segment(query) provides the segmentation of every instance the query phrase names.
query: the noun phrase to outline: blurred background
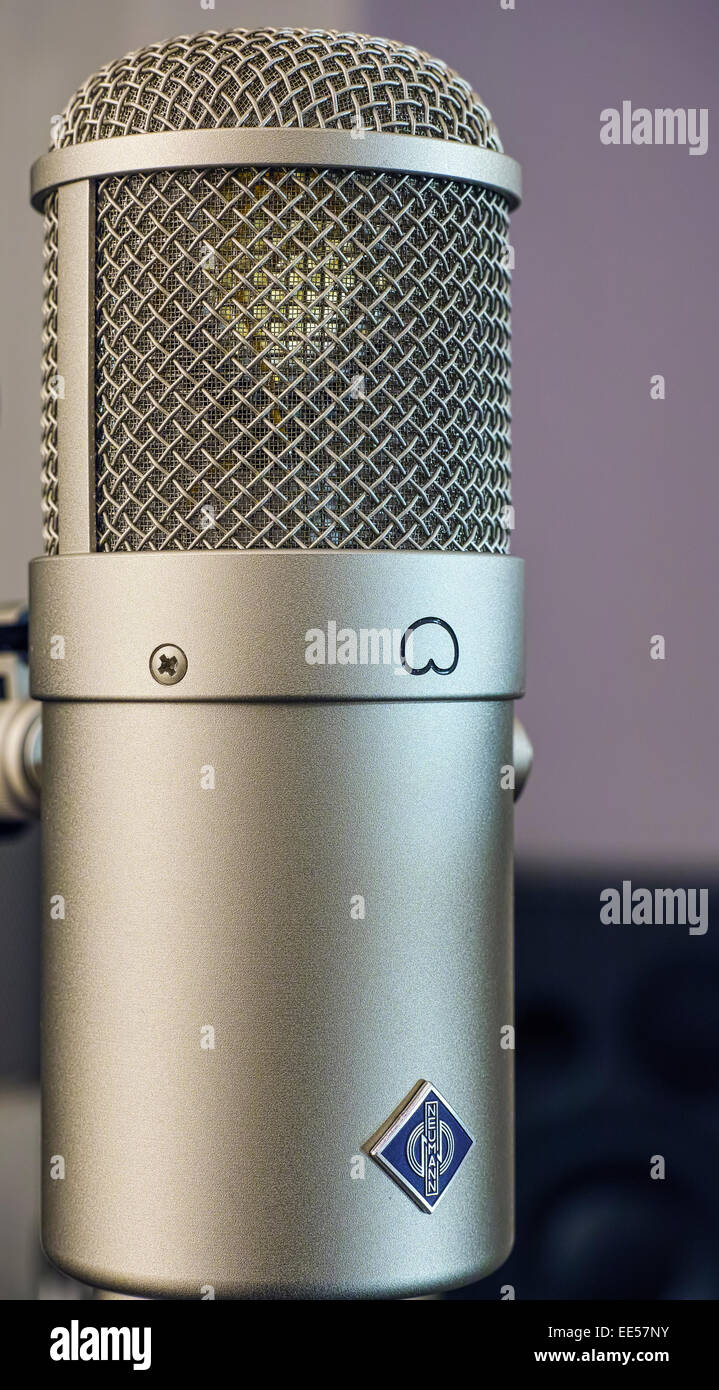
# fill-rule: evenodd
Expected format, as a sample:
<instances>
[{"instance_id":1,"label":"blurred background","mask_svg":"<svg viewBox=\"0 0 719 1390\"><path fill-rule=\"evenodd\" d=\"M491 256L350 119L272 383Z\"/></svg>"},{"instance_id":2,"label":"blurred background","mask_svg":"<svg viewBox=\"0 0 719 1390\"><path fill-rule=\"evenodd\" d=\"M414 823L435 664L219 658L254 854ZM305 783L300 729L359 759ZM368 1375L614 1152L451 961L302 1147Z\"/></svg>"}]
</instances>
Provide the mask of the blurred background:
<instances>
[{"instance_id":1,"label":"blurred background","mask_svg":"<svg viewBox=\"0 0 719 1390\"><path fill-rule=\"evenodd\" d=\"M518 1240L504 1269L458 1298L713 1298L719 1296L719 1117L719 951L712 917L718 883L719 765L713 699L718 679L715 438L717 158L711 121L719 82L719 10L713 0L416 0L215 0L125 0L121 7L84 0L3 0L0 102L5 139L0 237L0 279L5 321L0 343L1 489L0 600L25 597L27 560L41 551L39 432L41 220L27 202L28 166L48 146L50 121L82 80L107 61L155 40L208 28L297 25L364 31L407 41L446 60L475 86L494 114L506 149L524 166L525 203L513 219L513 402L514 552L526 558L528 587L528 694L521 711L535 746L535 770L517 814L518 1144ZM81 1297L85 1291L48 1269L37 1242L39 863L37 829L20 829L0 837L0 1298ZM600 892L627 879L636 887L709 888L709 931L693 936L683 926L605 926L599 920ZM600 140L600 113L628 101L637 107L709 108L709 147L700 157L684 146L606 146ZM665 1179L649 1177L654 1155L665 1158ZM664 637L665 660L652 660L651 643ZM655 377L664 378L664 398L651 398Z\"/></svg>"}]
</instances>

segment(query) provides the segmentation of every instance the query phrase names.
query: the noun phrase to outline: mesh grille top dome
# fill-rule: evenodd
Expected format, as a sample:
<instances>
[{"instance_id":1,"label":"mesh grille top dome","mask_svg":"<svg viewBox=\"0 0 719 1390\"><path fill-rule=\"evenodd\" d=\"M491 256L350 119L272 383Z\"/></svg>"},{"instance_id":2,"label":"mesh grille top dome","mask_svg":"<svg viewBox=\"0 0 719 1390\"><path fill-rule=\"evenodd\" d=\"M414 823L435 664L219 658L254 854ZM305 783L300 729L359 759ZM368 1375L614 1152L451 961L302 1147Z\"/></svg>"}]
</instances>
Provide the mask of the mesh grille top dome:
<instances>
[{"instance_id":1,"label":"mesh grille top dome","mask_svg":"<svg viewBox=\"0 0 719 1390\"><path fill-rule=\"evenodd\" d=\"M510 278L506 253L510 202L502 191L442 176L365 169L211 167L134 170L95 179L93 280L95 380L93 457L97 551L248 548L459 550L502 554L510 547ZM129 135L204 129L278 127L374 131L439 139L502 152L491 117L469 85L438 60L397 43L358 35L289 28L202 34L153 45L109 65L79 88L54 130L56 148ZM57 481L63 427L52 386L57 374L57 263L64 232L58 193L46 199L44 498L46 547L56 554L63 533Z\"/></svg>"},{"instance_id":2,"label":"mesh grille top dome","mask_svg":"<svg viewBox=\"0 0 719 1390\"><path fill-rule=\"evenodd\" d=\"M307 127L350 130L360 125L382 132L433 137L503 151L490 113L468 83L437 59L397 42L355 34L290 28L205 32L148 46L108 65L87 80L69 102L53 133L54 148L114 137L151 132L234 127Z\"/></svg>"}]
</instances>

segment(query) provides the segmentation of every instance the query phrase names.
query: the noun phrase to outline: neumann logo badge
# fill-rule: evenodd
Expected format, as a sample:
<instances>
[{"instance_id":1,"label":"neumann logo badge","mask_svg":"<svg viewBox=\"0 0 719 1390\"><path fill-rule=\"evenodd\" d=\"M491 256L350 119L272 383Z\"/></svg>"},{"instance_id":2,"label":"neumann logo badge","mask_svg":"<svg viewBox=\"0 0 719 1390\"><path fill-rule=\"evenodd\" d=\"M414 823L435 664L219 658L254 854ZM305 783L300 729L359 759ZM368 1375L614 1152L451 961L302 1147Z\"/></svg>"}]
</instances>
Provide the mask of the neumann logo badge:
<instances>
[{"instance_id":1,"label":"neumann logo badge","mask_svg":"<svg viewBox=\"0 0 719 1390\"><path fill-rule=\"evenodd\" d=\"M453 1157L454 1139L452 1131L446 1123L439 1118L439 1101L426 1099L423 1108L423 1119L414 1129L407 1142L407 1158L414 1173L423 1180L425 1200L430 1201L439 1197L439 1183L441 1174L447 1171Z\"/></svg>"},{"instance_id":2,"label":"neumann logo badge","mask_svg":"<svg viewBox=\"0 0 719 1390\"><path fill-rule=\"evenodd\" d=\"M429 1082L419 1081L399 1114L390 1119L378 1138L370 1147L370 1154L425 1212L431 1213L450 1185L473 1145L474 1139L452 1108Z\"/></svg>"}]
</instances>

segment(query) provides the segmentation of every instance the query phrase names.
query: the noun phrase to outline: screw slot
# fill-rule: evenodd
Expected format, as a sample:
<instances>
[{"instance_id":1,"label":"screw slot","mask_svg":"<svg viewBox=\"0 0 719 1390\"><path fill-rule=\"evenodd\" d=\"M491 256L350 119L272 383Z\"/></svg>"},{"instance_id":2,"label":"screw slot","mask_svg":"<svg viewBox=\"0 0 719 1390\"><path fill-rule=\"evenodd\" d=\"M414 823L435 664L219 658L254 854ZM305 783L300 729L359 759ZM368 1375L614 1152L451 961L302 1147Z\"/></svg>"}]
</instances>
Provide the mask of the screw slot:
<instances>
[{"instance_id":1,"label":"screw slot","mask_svg":"<svg viewBox=\"0 0 719 1390\"><path fill-rule=\"evenodd\" d=\"M180 682L186 674L188 664L186 654L177 646L165 643L157 647L152 653L149 664L151 673L155 681L163 685L174 685Z\"/></svg>"}]
</instances>

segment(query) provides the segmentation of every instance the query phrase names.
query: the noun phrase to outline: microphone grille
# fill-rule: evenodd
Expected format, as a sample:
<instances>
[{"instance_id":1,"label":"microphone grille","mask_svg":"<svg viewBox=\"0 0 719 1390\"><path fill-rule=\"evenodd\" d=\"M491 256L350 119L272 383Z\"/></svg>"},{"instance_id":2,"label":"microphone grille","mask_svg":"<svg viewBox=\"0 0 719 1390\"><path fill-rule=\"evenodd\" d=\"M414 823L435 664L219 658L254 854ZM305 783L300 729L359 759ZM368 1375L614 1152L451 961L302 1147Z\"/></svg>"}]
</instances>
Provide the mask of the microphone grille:
<instances>
[{"instance_id":1,"label":"microphone grille","mask_svg":"<svg viewBox=\"0 0 719 1390\"><path fill-rule=\"evenodd\" d=\"M509 548L510 305L507 261L508 201L503 194L450 179L361 170L202 168L103 177L96 184L95 285L96 542L98 551L241 548L464 550L503 553ZM64 145L145 132L244 125L364 128L440 138L502 150L489 113L467 83L436 60L397 43L355 35L290 29L204 34L150 47L110 65L79 88L56 127L55 143ZM44 418L44 499L46 550L58 549L56 404L46 390ZM49 195L46 214L45 381L54 375L57 227L54 195Z\"/></svg>"},{"instance_id":2,"label":"microphone grille","mask_svg":"<svg viewBox=\"0 0 719 1390\"><path fill-rule=\"evenodd\" d=\"M106 66L78 89L54 130L54 144L62 146L139 133L243 126L351 129L358 124L381 131L439 138L502 150L490 113L468 83L437 59L401 43L356 34L288 28L267 30L208 32L146 47Z\"/></svg>"}]
</instances>

